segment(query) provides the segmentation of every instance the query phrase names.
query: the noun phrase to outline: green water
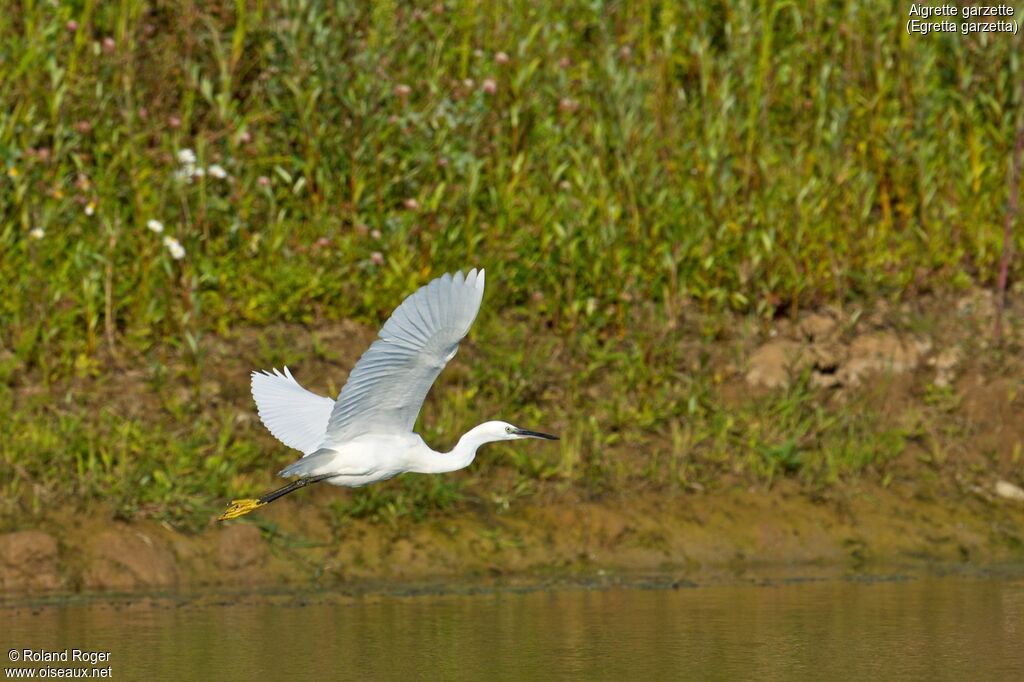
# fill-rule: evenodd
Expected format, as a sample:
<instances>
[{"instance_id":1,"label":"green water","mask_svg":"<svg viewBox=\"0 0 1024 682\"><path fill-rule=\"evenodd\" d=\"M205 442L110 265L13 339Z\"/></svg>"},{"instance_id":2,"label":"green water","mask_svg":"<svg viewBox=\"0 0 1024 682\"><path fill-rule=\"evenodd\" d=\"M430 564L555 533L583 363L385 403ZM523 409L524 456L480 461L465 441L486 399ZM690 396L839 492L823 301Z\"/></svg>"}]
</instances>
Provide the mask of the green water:
<instances>
[{"instance_id":1,"label":"green water","mask_svg":"<svg viewBox=\"0 0 1024 682\"><path fill-rule=\"evenodd\" d=\"M280 596L270 599L219 597L197 599L127 600L43 605L9 604L0 610L3 652L11 648L109 650L112 680L563 680L567 679L820 680L926 679L931 680L1024 680L1024 577L1011 577L951 576L879 581L833 580L768 584L717 584L677 589L571 589L524 592L499 591L473 595L337 597L309 594Z\"/></svg>"}]
</instances>

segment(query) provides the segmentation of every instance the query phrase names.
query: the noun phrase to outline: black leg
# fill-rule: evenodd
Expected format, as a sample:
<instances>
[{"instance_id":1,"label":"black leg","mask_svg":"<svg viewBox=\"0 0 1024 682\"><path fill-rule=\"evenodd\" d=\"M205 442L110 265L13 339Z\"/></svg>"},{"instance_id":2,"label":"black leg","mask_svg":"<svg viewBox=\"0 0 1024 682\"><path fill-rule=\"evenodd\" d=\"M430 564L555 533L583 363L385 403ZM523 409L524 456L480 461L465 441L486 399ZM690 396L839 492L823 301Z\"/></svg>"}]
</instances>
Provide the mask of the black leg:
<instances>
[{"instance_id":1,"label":"black leg","mask_svg":"<svg viewBox=\"0 0 1024 682\"><path fill-rule=\"evenodd\" d=\"M310 484L318 482L334 476L333 474L326 474L317 476L302 478L296 480L280 488L270 492L260 497L259 501L261 505L270 503L278 499L283 496L300 489Z\"/></svg>"},{"instance_id":2,"label":"black leg","mask_svg":"<svg viewBox=\"0 0 1024 682\"><path fill-rule=\"evenodd\" d=\"M311 477L302 478L292 482L257 499L249 499L233 500L218 520L225 520L240 517L283 496L300 489L310 484L322 481L335 476L335 474L325 474Z\"/></svg>"}]
</instances>

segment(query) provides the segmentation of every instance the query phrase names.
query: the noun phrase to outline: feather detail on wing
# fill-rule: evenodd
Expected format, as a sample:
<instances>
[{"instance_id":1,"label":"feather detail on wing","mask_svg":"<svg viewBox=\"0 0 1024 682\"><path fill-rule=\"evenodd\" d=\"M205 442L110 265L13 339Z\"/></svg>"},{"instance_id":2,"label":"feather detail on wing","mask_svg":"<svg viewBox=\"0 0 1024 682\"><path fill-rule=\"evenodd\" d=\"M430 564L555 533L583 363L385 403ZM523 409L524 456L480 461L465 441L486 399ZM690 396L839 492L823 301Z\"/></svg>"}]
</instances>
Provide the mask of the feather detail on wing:
<instances>
[{"instance_id":1,"label":"feather detail on wing","mask_svg":"<svg viewBox=\"0 0 1024 682\"><path fill-rule=\"evenodd\" d=\"M404 300L379 332L379 337L362 356L353 369L334 406L327 428L327 438L322 445L329 447L368 433L410 432L430 388L441 371L457 351L459 342L466 336L479 310L484 290L485 272L474 269L466 273L446 274L422 287Z\"/></svg>"},{"instance_id":2,"label":"feather detail on wing","mask_svg":"<svg viewBox=\"0 0 1024 682\"><path fill-rule=\"evenodd\" d=\"M251 391L258 408L260 419L270 432L285 445L301 451L307 455L317 450L324 437L334 404L331 399L311 392L299 385L286 366L282 374L276 369L271 372L252 372Z\"/></svg>"}]
</instances>

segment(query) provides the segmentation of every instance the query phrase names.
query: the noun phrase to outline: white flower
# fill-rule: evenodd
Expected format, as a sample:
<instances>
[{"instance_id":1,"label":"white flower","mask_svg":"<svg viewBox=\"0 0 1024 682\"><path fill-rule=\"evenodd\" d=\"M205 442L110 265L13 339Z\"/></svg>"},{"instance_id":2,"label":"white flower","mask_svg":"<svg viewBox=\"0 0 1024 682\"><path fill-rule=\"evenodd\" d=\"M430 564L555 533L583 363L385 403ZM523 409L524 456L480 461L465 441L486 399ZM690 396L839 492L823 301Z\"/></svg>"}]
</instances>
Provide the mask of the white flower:
<instances>
[{"instance_id":1,"label":"white flower","mask_svg":"<svg viewBox=\"0 0 1024 682\"><path fill-rule=\"evenodd\" d=\"M165 236L163 242L165 246L169 251L173 259L180 260L184 258L186 253L184 248L176 238L169 236Z\"/></svg>"},{"instance_id":2,"label":"white flower","mask_svg":"<svg viewBox=\"0 0 1024 682\"><path fill-rule=\"evenodd\" d=\"M201 167L195 167L192 171L192 176L200 178L206 175L206 171Z\"/></svg>"},{"instance_id":3,"label":"white flower","mask_svg":"<svg viewBox=\"0 0 1024 682\"><path fill-rule=\"evenodd\" d=\"M84 211L87 216L91 216L95 214L96 205L97 205L95 200L90 200L86 206L85 205Z\"/></svg>"},{"instance_id":4,"label":"white flower","mask_svg":"<svg viewBox=\"0 0 1024 682\"><path fill-rule=\"evenodd\" d=\"M177 155L179 163L186 165L192 165L196 163L197 157L191 148L180 149Z\"/></svg>"},{"instance_id":5,"label":"white flower","mask_svg":"<svg viewBox=\"0 0 1024 682\"><path fill-rule=\"evenodd\" d=\"M186 165L175 171L174 176L177 181L183 183L191 183L193 174L195 167L191 165Z\"/></svg>"},{"instance_id":6,"label":"white flower","mask_svg":"<svg viewBox=\"0 0 1024 682\"><path fill-rule=\"evenodd\" d=\"M164 232L164 225L159 221L154 219L150 219L147 223L147 228L153 232L158 234Z\"/></svg>"},{"instance_id":7,"label":"white flower","mask_svg":"<svg viewBox=\"0 0 1024 682\"><path fill-rule=\"evenodd\" d=\"M207 172L210 176L218 179L222 179L227 178L228 175L224 168L218 164L214 164L207 167Z\"/></svg>"},{"instance_id":8,"label":"white flower","mask_svg":"<svg viewBox=\"0 0 1024 682\"><path fill-rule=\"evenodd\" d=\"M29 235L32 238L36 240L41 240L45 235L45 231L41 228L37 227L30 230Z\"/></svg>"}]
</instances>

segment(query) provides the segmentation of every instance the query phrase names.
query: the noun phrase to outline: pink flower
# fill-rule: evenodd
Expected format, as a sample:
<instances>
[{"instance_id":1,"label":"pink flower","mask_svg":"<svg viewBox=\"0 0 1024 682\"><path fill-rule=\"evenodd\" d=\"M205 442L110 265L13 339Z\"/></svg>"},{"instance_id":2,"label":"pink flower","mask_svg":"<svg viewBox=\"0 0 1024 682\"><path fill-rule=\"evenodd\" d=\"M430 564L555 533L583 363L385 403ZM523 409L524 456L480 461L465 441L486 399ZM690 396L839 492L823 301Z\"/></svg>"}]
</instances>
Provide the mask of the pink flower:
<instances>
[{"instance_id":1,"label":"pink flower","mask_svg":"<svg viewBox=\"0 0 1024 682\"><path fill-rule=\"evenodd\" d=\"M182 122L180 117L172 115L168 117L168 123L169 127L174 128L179 128Z\"/></svg>"},{"instance_id":2,"label":"pink flower","mask_svg":"<svg viewBox=\"0 0 1024 682\"><path fill-rule=\"evenodd\" d=\"M403 99L407 97L411 94L411 87L405 84L399 84L394 87L393 92L396 96Z\"/></svg>"},{"instance_id":3,"label":"pink flower","mask_svg":"<svg viewBox=\"0 0 1024 682\"><path fill-rule=\"evenodd\" d=\"M264 175L258 176L257 183L258 185L263 188L269 187L271 183L270 178Z\"/></svg>"},{"instance_id":4,"label":"pink flower","mask_svg":"<svg viewBox=\"0 0 1024 682\"><path fill-rule=\"evenodd\" d=\"M86 120L81 120L76 122L73 127L76 131L82 134L88 134L92 129L92 123Z\"/></svg>"},{"instance_id":5,"label":"pink flower","mask_svg":"<svg viewBox=\"0 0 1024 682\"><path fill-rule=\"evenodd\" d=\"M482 84L482 88L484 92L491 95L496 94L497 90L497 81L493 78L486 78Z\"/></svg>"},{"instance_id":6,"label":"pink flower","mask_svg":"<svg viewBox=\"0 0 1024 682\"><path fill-rule=\"evenodd\" d=\"M102 44L103 51L109 54L115 50L116 46L116 42L112 37L108 36L103 39Z\"/></svg>"},{"instance_id":7,"label":"pink flower","mask_svg":"<svg viewBox=\"0 0 1024 682\"><path fill-rule=\"evenodd\" d=\"M331 243L330 239L326 237L320 237L315 244L318 248L324 248L329 247Z\"/></svg>"},{"instance_id":8,"label":"pink flower","mask_svg":"<svg viewBox=\"0 0 1024 682\"><path fill-rule=\"evenodd\" d=\"M559 105L559 109L562 111L571 113L577 111L579 108L579 103L575 100L567 97L560 99Z\"/></svg>"},{"instance_id":9,"label":"pink flower","mask_svg":"<svg viewBox=\"0 0 1024 682\"><path fill-rule=\"evenodd\" d=\"M372 263L376 265L383 265L384 261L384 257L382 253L378 251L373 251L370 258Z\"/></svg>"},{"instance_id":10,"label":"pink flower","mask_svg":"<svg viewBox=\"0 0 1024 682\"><path fill-rule=\"evenodd\" d=\"M474 80L470 78L468 78L463 81L463 85L466 89L470 90L474 88L475 84Z\"/></svg>"},{"instance_id":11,"label":"pink flower","mask_svg":"<svg viewBox=\"0 0 1024 682\"><path fill-rule=\"evenodd\" d=\"M414 198L407 198L403 203L404 207L411 211L416 211L419 207L418 201Z\"/></svg>"},{"instance_id":12,"label":"pink flower","mask_svg":"<svg viewBox=\"0 0 1024 682\"><path fill-rule=\"evenodd\" d=\"M629 45L625 45L620 48L619 53L620 57L624 60L628 60L631 57L632 53L631 47Z\"/></svg>"},{"instance_id":13,"label":"pink flower","mask_svg":"<svg viewBox=\"0 0 1024 682\"><path fill-rule=\"evenodd\" d=\"M370 233L371 238L375 239L376 240L380 240L382 236L381 230L377 229L373 229Z\"/></svg>"},{"instance_id":14,"label":"pink flower","mask_svg":"<svg viewBox=\"0 0 1024 682\"><path fill-rule=\"evenodd\" d=\"M558 65L562 70L570 68L571 62L568 57L563 57L559 60Z\"/></svg>"},{"instance_id":15,"label":"pink flower","mask_svg":"<svg viewBox=\"0 0 1024 682\"><path fill-rule=\"evenodd\" d=\"M74 33L78 30L79 26L78 22L74 20L69 20L66 24L66 28L69 33Z\"/></svg>"},{"instance_id":16,"label":"pink flower","mask_svg":"<svg viewBox=\"0 0 1024 682\"><path fill-rule=\"evenodd\" d=\"M248 131L244 130L239 133L238 139L240 143L245 144L249 143L252 139L251 135Z\"/></svg>"},{"instance_id":17,"label":"pink flower","mask_svg":"<svg viewBox=\"0 0 1024 682\"><path fill-rule=\"evenodd\" d=\"M504 65L509 63L510 59L509 55L503 51L500 51L495 54L495 62L500 65Z\"/></svg>"}]
</instances>

